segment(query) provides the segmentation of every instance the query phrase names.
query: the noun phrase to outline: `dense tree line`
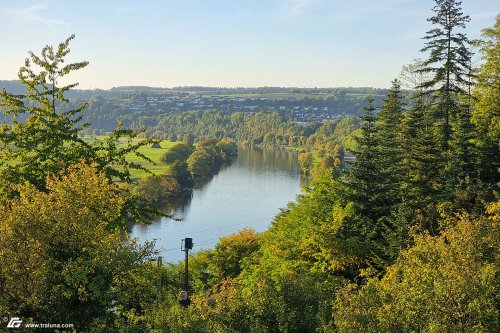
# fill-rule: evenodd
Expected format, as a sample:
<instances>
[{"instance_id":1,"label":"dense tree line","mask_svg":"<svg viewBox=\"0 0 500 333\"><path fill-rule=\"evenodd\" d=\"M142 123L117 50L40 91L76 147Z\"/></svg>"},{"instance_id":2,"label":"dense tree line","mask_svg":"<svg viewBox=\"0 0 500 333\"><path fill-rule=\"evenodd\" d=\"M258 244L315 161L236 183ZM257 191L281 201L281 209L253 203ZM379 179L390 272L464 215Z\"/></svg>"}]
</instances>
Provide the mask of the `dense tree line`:
<instances>
[{"instance_id":1,"label":"dense tree line","mask_svg":"<svg viewBox=\"0 0 500 333\"><path fill-rule=\"evenodd\" d=\"M146 199L152 205L157 206L161 206L176 198L191 194L195 179L211 177L219 171L222 166L230 164L237 156L238 152L236 143L229 139L203 138L197 142L196 147L186 142L179 142L172 147L161 157L161 161L169 167L166 173L161 175L149 175L141 179L134 189L135 193ZM185 139L189 141L189 135Z\"/></svg>"},{"instance_id":2,"label":"dense tree line","mask_svg":"<svg viewBox=\"0 0 500 333\"><path fill-rule=\"evenodd\" d=\"M352 150L355 144L353 133L359 128L359 119L351 117L322 122L312 122L302 125L282 117L277 113L239 113L227 114L216 111L195 111L186 113L177 113L160 117L156 120L137 123L133 128L148 128L147 135L157 139L164 138L168 139L173 133L178 138L188 135L195 137L206 137L231 138L239 142L275 147L299 147L317 150L322 155L328 153L332 154L335 144Z\"/></svg>"}]
</instances>

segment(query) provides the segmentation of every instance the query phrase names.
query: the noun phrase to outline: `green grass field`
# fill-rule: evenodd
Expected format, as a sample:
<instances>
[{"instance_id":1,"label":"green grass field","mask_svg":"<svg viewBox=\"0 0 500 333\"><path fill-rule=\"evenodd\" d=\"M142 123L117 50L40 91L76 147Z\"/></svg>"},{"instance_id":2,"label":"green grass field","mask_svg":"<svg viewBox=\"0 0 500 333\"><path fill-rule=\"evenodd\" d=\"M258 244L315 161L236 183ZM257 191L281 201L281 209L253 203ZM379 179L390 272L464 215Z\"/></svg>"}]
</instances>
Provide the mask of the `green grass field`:
<instances>
[{"instance_id":1,"label":"green grass field","mask_svg":"<svg viewBox=\"0 0 500 333\"><path fill-rule=\"evenodd\" d=\"M168 170L168 166L161 163L160 160L161 156L173 146L178 142L167 141L169 140L164 140L160 142L161 148L151 148L151 145L141 147L138 151L146 156L152 160L155 164L145 161L141 158L138 157L133 154L128 154L126 158L128 161L133 162L140 164L148 169L155 174L158 175L166 173ZM131 175L134 180L140 179L147 175L146 171L138 170L131 170Z\"/></svg>"},{"instance_id":2,"label":"green grass field","mask_svg":"<svg viewBox=\"0 0 500 333\"><path fill-rule=\"evenodd\" d=\"M140 164L149 170L153 173L157 175L163 174L167 172L169 167L161 163L160 160L161 156L173 146L178 143L166 140L162 140L160 143L161 148L152 148L151 144L146 146L141 147L138 151L146 156L152 160L155 164L148 162L132 153L129 153L125 158L130 162ZM148 173L142 170L135 170L130 170L132 178L136 181L148 175ZM98 136L94 137L85 137L89 140L95 139L99 140L104 138L104 136ZM145 140L141 138L137 138L132 141L133 144L138 143ZM126 144L124 140L122 144L123 146Z\"/></svg>"},{"instance_id":3,"label":"green grass field","mask_svg":"<svg viewBox=\"0 0 500 333\"><path fill-rule=\"evenodd\" d=\"M320 163L321 159L321 158L319 155L317 150L315 149L313 149L308 152L311 152L313 159L313 165L316 165ZM291 151L296 151L297 153L305 149L303 147L299 147L287 146L284 148Z\"/></svg>"}]
</instances>

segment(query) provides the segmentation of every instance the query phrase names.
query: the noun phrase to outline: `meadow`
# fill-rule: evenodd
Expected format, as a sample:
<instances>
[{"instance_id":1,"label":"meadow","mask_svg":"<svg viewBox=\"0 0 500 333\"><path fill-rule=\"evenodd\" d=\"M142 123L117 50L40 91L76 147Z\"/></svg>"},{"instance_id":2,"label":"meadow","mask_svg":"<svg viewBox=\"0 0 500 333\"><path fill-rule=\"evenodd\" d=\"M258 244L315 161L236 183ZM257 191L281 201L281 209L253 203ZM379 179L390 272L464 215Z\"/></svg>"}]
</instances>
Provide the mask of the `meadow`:
<instances>
[{"instance_id":1,"label":"meadow","mask_svg":"<svg viewBox=\"0 0 500 333\"><path fill-rule=\"evenodd\" d=\"M126 157L127 161L136 163L141 165L156 175L164 174L168 172L169 166L164 164L160 161L162 156L172 147L179 142L175 142L167 140L161 140L159 143L162 148L153 148L151 144L139 148L138 151L151 159L153 163L147 161L139 157L132 153L127 154ZM148 175L147 171L131 169L130 172L132 178L135 182ZM86 136L85 140L101 140L105 138L105 136ZM132 138L132 144L140 143L146 139L140 138ZM122 140L119 145L126 146L126 140Z\"/></svg>"}]
</instances>

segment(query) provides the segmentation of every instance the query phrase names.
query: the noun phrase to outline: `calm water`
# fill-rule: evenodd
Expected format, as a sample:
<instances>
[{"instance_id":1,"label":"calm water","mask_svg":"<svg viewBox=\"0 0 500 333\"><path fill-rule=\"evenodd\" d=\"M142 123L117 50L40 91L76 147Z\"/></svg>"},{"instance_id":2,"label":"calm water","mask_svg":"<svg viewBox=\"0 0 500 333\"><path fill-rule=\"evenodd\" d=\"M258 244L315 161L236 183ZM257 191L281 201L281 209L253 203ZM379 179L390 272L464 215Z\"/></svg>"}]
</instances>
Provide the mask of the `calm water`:
<instances>
[{"instance_id":1,"label":"calm water","mask_svg":"<svg viewBox=\"0 0 500 333\"><path fill-rule=\"evenodd\" d=\"M180 249L181 239L192 236L194 245L193 251L214 247L219 237L231 234L247 227L252 228L258 232L265 231L269 226L274 216L300 193L300 172L296 154L278 150L262 149L244 146L240 146L237 160L228 167L224 168L210 180L195 185L192 197L174 205L175 216L184 220L179 221L163 218L148 225L135 225L132 230L132 237L136 237L141 241L156 239L156 246L161 249L165 261L174 262L183 259L183 253Z\"/></svg>"}]
</instances>

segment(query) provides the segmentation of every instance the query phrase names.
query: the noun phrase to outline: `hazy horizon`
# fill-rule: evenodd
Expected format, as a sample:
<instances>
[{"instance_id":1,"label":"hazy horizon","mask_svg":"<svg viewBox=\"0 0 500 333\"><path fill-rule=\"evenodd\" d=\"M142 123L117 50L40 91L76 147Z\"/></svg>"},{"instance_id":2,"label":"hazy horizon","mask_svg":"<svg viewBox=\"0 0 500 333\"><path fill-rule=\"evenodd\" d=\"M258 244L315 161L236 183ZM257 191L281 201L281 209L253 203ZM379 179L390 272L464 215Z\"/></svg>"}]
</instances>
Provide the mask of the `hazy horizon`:
<instances>
[{"instance_id":1,"label":"hazy horizon","mask_svg":"<svg viewBox=\"0 0 500 333\"><path fill-rule=\"evenodd\" d=\"M122 88L139 88L162 89L170 89L174 90L177 88L195 88L224 89L250 89L269 88L292 89L316 89L320 90L331 89L355 89L359 88L388 89L390 88L390 84L386 87L360 86L217 86L201 85L163 86L133 85L135 84L126 85L114 86L107 88L100 88L96 87L88 88L83 88L80 84L73 90L108 90ZM8 81L13 82L15 81L20 83L18 78L13 79L9 80L4 80L0 78L0 81Z\"/></svg>"},{"instance_id":2,"label":"hazy horizon","mask_svg":"<svg viewBox=\"0 0 500 333\"><path fill-rule=\"evenodd\" d=\"M102 2L94 0L69 4L59 0L20 0L0 8L0 27L4 33L0 51L0 80L16 80L18 70L31 50L38 53L44 45L56 45L74 33L77 37L72 43L69 61L90 61L88 67L70 76L68 81L80 83L79 89L106 89L123 86L142 86L167 88L183 86L232 87L296 87L300 88L329 87L360 87L389 88L391 80L397 77L403 65L410 63L424 45L422 38L431 25L426 19L432 15L433 0L354 0L349 2L333 0L294 0L242 1L237 3L227 0L205 2L191 1L151 1L140 3L131 0ZM493 25L495 16L500 12L500 5L490 0L463 0L463 11L472 18L465 31L471 39L479 37L481 30Z\"/></svg>"}]
</instances>

